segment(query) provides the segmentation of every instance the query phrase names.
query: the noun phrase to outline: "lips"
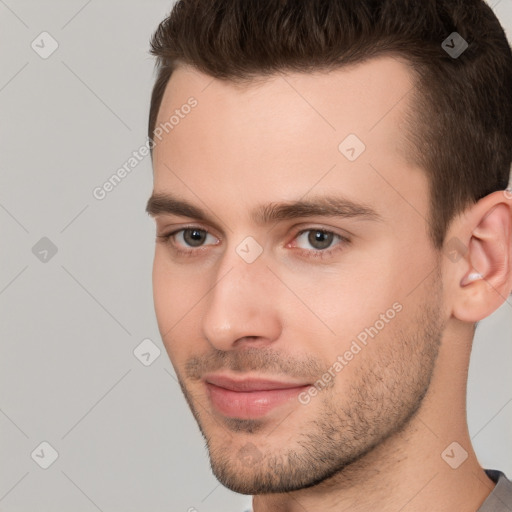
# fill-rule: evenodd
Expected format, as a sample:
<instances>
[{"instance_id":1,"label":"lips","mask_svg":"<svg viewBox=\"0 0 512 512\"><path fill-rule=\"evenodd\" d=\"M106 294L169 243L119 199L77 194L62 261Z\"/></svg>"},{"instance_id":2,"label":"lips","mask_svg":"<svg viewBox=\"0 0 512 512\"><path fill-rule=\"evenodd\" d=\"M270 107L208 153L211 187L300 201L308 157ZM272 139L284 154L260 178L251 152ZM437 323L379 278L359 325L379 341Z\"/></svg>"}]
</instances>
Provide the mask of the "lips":
<instances>
[{"instance_id":1,"label":"lips","mask_svg":"<svg viewBox=\"0 0 512 512\"><path fill-rule=\"evenodd\" d=\"M203 378L207 382L223 388L234 391L246 392L257 391L267 391L281 389L289 389L309 385L305 383L283 382L264 379L251 379L235 380L226 376L218 375L210 375Z\"/></svg>"},{"instance_id":2,"label":"lips","mask_svg":"<svg viewBox=\"0 0 512 512\"><path fill-rule=\"evenodd\" d=\"M234 418L247 419L264 416L272 410L289 402L302 391L309 387L310 383L296 382L288 382L256 378L234 379L224 375L211 375L204 376L204 380L209 399L216 410L223 415Z\"/></svg>"}]
</instances>

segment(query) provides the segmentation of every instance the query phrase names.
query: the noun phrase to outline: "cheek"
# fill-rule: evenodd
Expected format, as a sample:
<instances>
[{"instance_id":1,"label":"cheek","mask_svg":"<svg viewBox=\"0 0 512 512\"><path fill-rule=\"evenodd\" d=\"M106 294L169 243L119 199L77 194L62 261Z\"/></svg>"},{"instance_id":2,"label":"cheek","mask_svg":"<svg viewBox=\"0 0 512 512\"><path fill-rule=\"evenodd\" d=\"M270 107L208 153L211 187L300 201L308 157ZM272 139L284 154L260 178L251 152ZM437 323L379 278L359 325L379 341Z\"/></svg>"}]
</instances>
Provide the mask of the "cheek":
<instances>
[{"instance_id":1,"label":"cheek","mask_svg":"<svg viewBox=\"0 0 512 512\"><path fill-rule=\"evenodd\" d=\"M165 267L163 259L160 254L161 252L157 247L155 254L152 277L153 297L156 315L161 334L169 321L169 316L173 314L174 309L173 304L174 298L174 294L170 289L170 277Z\"/></svg>"},{"instance_id":2,"label":"cheek","mask_svg":"<svg viewBox=\"0 0 512 512\"><path fill-rule=\"evenodd\" d=\"M153 269L153 297L156 316L159 328L165 343L167 337L173 337L180 326L188 321L193 314L194 309L201 297L201 281L197 276L190 275L178 266L171 264L168 257L163 250L156 248Z\"/></svg>"},{"instance_id":3,"label":"cheek","mask_svg":"<svg viewBox=\"0 0 512 512\"><path fill-rule=\"evenodd\" d=\"M396 259L395 248L381 246L378 253L359 254L344 261L344 265L328 271L316 272L296 272L283 278L303 301L304 305L292 297L286 307L286 317L293 321L287 322L294 334L289 337L302 340L307 347L306 351L317 356L326 368L340 377L340 383L352 379L363 362L378 357L379 345L393 343L397 327L401 326L413 299L407 295L416 283L406 286L405 281L414 280L409 269L393 263ZM343 357L339 363L338 356Z\"/></svg>"},{"instance_id":4,"label":"cheek","mask_svg":"<svg viewBox=\"0 0 512 512\"><path fill-rule=\"evenodd\" d=\"M190 280L185 281L183 275L171 267L165 257L162 257L156 252L153 268L153 296L156 318L162 341L170 360L176 372L190 355L188 351L194 346L190 341L193 335L191 329L193 317L192 305L198 301L192 298L193 292L187 284Z\"/></svg>"},{"instance_id":5,"label":"cheek","mask_svg":"<svg viewBox=\"0 0 512 512\"><path fill-rule=\"evenodd\" d=\"M333 339L337 338L343 340L350 336L356 335L359 331L372 324L399 298L396 287L396 278L390 265L391 256L381 251L378 257L360 254L348 257L343 261L343 265L337 265L335 268L291 273L283 276L283 281L287 282L300 301L291 296L287 308L288 313L300 325L307 324L316 328L318 334L324 334Z\"/></svg>"}]
</instances>

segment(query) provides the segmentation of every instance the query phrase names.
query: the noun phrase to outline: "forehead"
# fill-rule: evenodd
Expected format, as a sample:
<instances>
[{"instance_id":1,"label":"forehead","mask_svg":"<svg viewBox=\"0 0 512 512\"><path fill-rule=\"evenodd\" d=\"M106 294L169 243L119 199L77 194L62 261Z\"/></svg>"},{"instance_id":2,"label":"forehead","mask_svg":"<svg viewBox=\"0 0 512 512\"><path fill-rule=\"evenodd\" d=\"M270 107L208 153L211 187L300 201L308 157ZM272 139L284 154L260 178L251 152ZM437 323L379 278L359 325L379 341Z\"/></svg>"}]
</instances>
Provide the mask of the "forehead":
<instances>
[{"instance_id":1,"label":"forehead","mask_svg":"<svg viewBox=\"0 0 512 512\"><path fill-rule=\"evenodd\" d=\"M184 140L190 142L190 136L208 131L219 138L221 129L238 133L238 143L246 142L243 136L259 136L261 142L267 142L271 134L289 134L289 138L300 137L304 139L310 138L316 133L322 138L335 142L347 134L356 133L365 143L387 134L394 139L405 130L403 115L410 106L413 77L410 69L402 59L386 56L330 71L307 73L285 73L262 77L241 84L231 81L215 79L189 66L180 66L173 73L165 91L157 118L157 126L163 126L167 123L168 130L162 130L162 138L178 144ZM197 102L197 106L191 109L187 105L193 97ZM159 153L160 139L154 153Z\"/></svg>"},{"instance_id":2,"label":"forehead","mask_svg":"<svg viewBox=\"0 0 512 512\"><path fill-rule=\"evenodd\" d=\"M248 110L258 105L263 116L269 113L278 114L286 108L309 105L331 130L340 130L357 127L355 116L359 119L359 125L364 129L371 129L391 108L397 112L403 111L409 103L404 97L413 87L413 75L411 65L401 57L388 55L378 57L332 70L305 72L285 72L238 81L216 79L188 65L179 65L173 73L164 93L157 120L157 124L165 123L173 112L183 106L192 95L202 104L202 110L205 114L235 106L244 114L242 101ZM279 102L282 108L277 111L273 110ZM257 113L253 110L252 114L257 118Z\"/></svg>"},{"instance_id":3,"label":"forehead","mask_svg":"<svg viewBox=\"0 0 512 512\"><path fill-rule=\"evenodd\" d=\"M295 199L313 188L318 192L334 187L342 187L349 197L371 199L382 193L383 184L387 182L389 207L396 206L397 192L424 194L426 185L423 173L414 172L405 150L405 114L410 112L413 87L413 75L407 64L398 58L386 56L331 71L308 73L283 73L238 84L231 81L215 79L191 67L183 66L175 70L166 88L157 120L157 127L162 127L154 149L155 192L172 191L190 199L212 197L217 191L224 201L228 196L249 201L264 194L267 200Z\"/></svg>"}]
</instances>

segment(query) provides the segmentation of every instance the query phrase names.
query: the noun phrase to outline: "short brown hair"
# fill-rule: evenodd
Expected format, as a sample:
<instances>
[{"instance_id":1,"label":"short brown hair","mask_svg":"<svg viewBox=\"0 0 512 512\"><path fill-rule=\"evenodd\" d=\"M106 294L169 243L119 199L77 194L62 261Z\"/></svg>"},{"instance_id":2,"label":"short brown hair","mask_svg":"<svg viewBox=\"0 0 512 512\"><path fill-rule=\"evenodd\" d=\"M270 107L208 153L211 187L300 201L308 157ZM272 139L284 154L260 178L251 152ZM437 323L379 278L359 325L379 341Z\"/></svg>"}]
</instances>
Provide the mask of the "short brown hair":
<instances>
[{"instance_id":1,"label":"short brown hair","mask_svg":"<svg viewBox=\"0 0 512 512\"><path fill-rule=\"evenodd\" d=\"M156 120L165 89L173 71L181 61L215 78L237 82L243 82L285 71L307 72L333 69L385 55L401 57L410 65L417 84L413 95L415 111L408 113L408 147L411 160L427 172L430 189L430 231L434 245L441 249L450 220L468 206L490 193L507 188L512 157L512 53L503 29L490 7L481 0L178 0L169 15L159 26L151 40L151 53L157 57L157 77L151 97L148 136L153 139ZM452 32L456 32L470 45L459 57L453 58L440 46Z\"/></svg>"}]
</instances>

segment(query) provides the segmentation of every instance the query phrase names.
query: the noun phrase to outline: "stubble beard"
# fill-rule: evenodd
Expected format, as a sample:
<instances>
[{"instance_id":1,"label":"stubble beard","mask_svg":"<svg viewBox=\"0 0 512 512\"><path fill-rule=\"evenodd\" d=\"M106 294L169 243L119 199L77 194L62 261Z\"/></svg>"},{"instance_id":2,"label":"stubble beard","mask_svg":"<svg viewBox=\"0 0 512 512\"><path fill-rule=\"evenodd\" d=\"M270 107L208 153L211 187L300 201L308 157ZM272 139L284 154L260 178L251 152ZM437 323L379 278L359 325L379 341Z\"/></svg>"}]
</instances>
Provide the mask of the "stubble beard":
<instances>
[{"instance_id":1,"label":"stubble beard","mask_svg":"<svg viewBox=\"0 0 512 512\"><path fill-rule=\"evenodd\" d=\"M341 392L332 386L323 390L307 405L298 404L295 410L273 431L264 419L247 420L231 418L219 420L208 417L207 422L212 426L208 429L203 417L210 416L203 406L199 409L180 377L179 383L207 445L212 471L221 484L237 493L252 494L284 493L323 484L350 473L350 468L356 464L359 470L364 467L365 457L387 440L404 431L419 410L431 383L444 327L441 323L441 283L437 279L435 289L428 294L429 301L413 319L395 320L367 347L351 381L345 383ZM287 446L272 445L272 434L283 436L283 429L290 429L285 438L291 438ZM314 419L301 420L301 413L309 411L310 406L316 410ZM241 433L247 441L241 445L233 441ZM230 435L217 435L214 429L227 431ZM344 379L342 371L336 378Z\"/></svg>"}]
</instances>

